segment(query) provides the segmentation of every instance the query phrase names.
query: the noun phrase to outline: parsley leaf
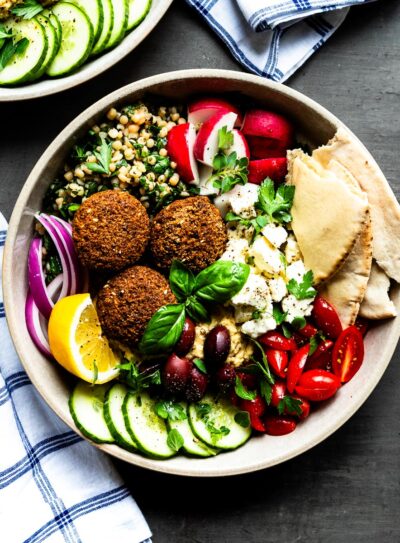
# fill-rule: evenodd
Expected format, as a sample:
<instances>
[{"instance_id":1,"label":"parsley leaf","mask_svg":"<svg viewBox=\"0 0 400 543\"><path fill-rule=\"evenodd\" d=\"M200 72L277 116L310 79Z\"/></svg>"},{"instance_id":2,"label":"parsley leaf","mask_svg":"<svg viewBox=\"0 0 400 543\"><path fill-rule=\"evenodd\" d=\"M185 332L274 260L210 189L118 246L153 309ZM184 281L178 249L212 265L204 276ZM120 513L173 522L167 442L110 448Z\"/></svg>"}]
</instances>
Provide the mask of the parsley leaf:
<instances>
[{"instance_id":1,"label":"parsley leaf","mask_svg":"<svg viewBox=\"0 0 400 543\"><path fill-rule=\"evenodd\" d=\"M293 335L293 334L288 325L286 324L288 323L282 323L282 331L285 338L290 339Z\"/></svg>"},{"instance_id":2,"label":"parsley leaf","mask_svg":"<svg viewBox=\"0 0 400 543\"><path fill-rule=\"evenodd\" d=\"M230 148L233 144L233 133L232 131L228 131L227 126L225 126L218 130L218 148L221 150L226 150Z\"/></svg>"},{"instance_id":3,"label":"parsley leaf","mask_svg":"<svg viewBox=\"0 0 400 543\"><path fill-rule=\"evenodd\" d=\"M246 184L248 179L248 159L245 157L238 159L237 154L235 151L227 155L219 153L214 157L213 164L214 172L208 181L223 194L231 190L236 184Z\"/></svg>"},{"instance_id":4,"label":"parsley leaf","mask_svg":"<svg viewBox=\"0 0 400 543\"><path fill-rule=\"evenodd\" d=\"M159 368L149 372L140 372L136 364L133 360L124 362L116 367L120 370L119 376L119 380L123 382L134 391L139 391L147 388L152 385L161 385L161 377Z\"/></svg>"},{"instance_id":5,"label":"parsley leaf","mask_svg":"<svg viewBox=\"0 0 400 543\"><path fill-rule=\"evenodd\" d=\"M273 309L273 318L275 319L276 323L278 326L282 324L285 319L287 315L287 312L282 312L278 307L274 306Z\"/></svg>"},{"instance_id":6,"label":"parsley leaf","mask_svg":"<svg viewBox=\"0 0 400 543\"><path fill-rule=\"evenodd\" d=\"M0 23L0 39L4 39L11 38L12 36L12 31L5 28L4 24Z\"/></svg>"},{"instance_id":7,"label":"parsley leaf","mask_svg":"<svg viewBox=\"0 0 400 543\"><path fill-rule=\"evenodd\" d=\"M294 197L295 187L290 185L281 184L275 193L274 183L270 178L266 178L262 183L260 187L258 201L256 205L264 213L274 222L287 223L291 221L292 217L290 213Z\"/></svg>"},{"instance_id":8,"label":"parsley leaf","mask_svg":"<svg viewBox=\"0 0 400 543\"><path fill-rule=\"evenodd\" d=\"M301 409L302 402L300 399L294 398L290 396L284 396L278 404L277 408L280 415L284 413L300 415L302 414L302 407Z\"/></svg>"},{"instance_id":9,"label":"parsley leaf","mask_svg":"<svg viewBox=\"0 0 400 543\"><path fill-rule=\"evenodd\" d=\"M245 400L253 400L257 397L257 392L255 391L249 391L244 385L241 380L238 376L236 376L235 387L235 392L237 396Z\"/></svg>"},{"instance_id":10,"label":"parsley leaf","mask_svg":"<svg viewBox=\"0 0 400 543\"><path fill-rule=\"evenodd\" d=\"M211 405L207 403L202 402L196 404L195 407L197 415L199 418L204 419L206 416L210 414L211 410Z\"/></svg>"},{"instance_id":11,"label":"parsley leaf","mask_svg":"<svg viewBox=\"0 0 400 543\"><path fill-rule=\"evenodd\" d=\"M24 19L31 19L44 10L43 6L35 0L25 0L23 3L18 5L11 9L11 13L15 15Z\"/></svg>"},{"instance_id":12,"label":"parsley leaf","mask_svg":"<svg viewBox=\"0 0 400 543\"><path fill-rule=\"evenodd\" d=\"M182 448L184 444L184 440L182 436L179 431L175 429L171 429L168 434L167 440L167 444L170 448L176 452L177 452Z\"/></svg>"},{"instance_id":13,"label":"parsley leaf","mask_svg":"<svg viewBox=\"0 0 400 543\"><path fill-rule=\"evenodd\" d=\"M204 360L202 360L198 358L194 358L193 360L193 364L199 369L199 371L205 374L207 374L207 369L203 361Z\"/></svg>"},{"instance_id":14,"label":"parsley leaf","mask_svg":"<svg viewBox=\"0 0 400 543\"><path fill-rule=\"evenodd\" d=\"M273 385L275 381L270 371L268 361L266 356L264 350L259 342L253 339L253 342L258 348L259 353L261 354L262 364L260 362L256 362L259 366L268 382L272 385Z\"/></svg>"},{"instance_id":15,"label":"parsley leaf","mask_svg":"<svg viewBox=\"0 0 400 543\"><path fill-rule=\"evenodd\" d=\"M260 391L261 395L264 399L266 402L269 406L272 398L272 388L270 384L265 380L261 380L260 383Z\"/></svg>"},{"instance_id":16,"label":"parsley leaf","mask_svg":"<svg viewBox=\"0 0 400 543\"><path fill-rule=\"evenodd\" d=\"M106 143L105 138L102 138L101 143L100 151L94 150L93 153L96 158L97 158L98 162L88 162L85 164L87 168L94 172L99 173L110 174L110 165L112 152L112 148L111 143L109 144Z\"/></svg>"},{"instance_id":17,"label":"parsley leaf","mask_svg":"<svg viewBox=\"0 0 400 543\"><path fill-rule=\"evenodd\" d=\"M295 299L301 300L315 297L317 293L316 289L312 287L313 281L313 273L311 269L303 276L301 284L294 279L290 280L287 285L287 290L297 298Z\"/></svg>"},{"instance_id":18,"label":"parsley leaf","mask_svg":"<svg viewBox=\"0 0 400 543\"><path fill-rule=\"evenodd\" d=\"M318 346L318 343L317 334L310 338L310 349L308 355L309 356L311 356L316 350Z\"/></svg>"},{"instance_id":19,"label":"parsley leaf","mask_svg":"<svg viewBox=\"0 0 400 543\"><path fill-rule=\"evenodd\" d=\"M10 38L3 47L0 52L0 71L4 69L9 63L15 55L22 55L25 51L29 44L29 40L27 38L23 38L14 43Z\"/></svg>"},{"instance_id":20,"label":"parsley leaf","mask_svg":"<svg viewBox=\"0 0 400 543\"><path fill-rule=\"evenodd\" d=\"M160 401L155 404L154 409L155 413L160 417L166 420L168 419L174 421L185 420L187 417L186 411L181 404L170 401Z\"/></svg>"},{"instance_id":21,"label":"parsley leaf","mask_svg":"<svg viewBox=\"0 0 400 543\"><path fill-rule=\"evenodd\" d=\"M248 412L246 411L240 411L235 414L234 418L235 422L244 428L248 428L250 425L250 417Z\"/></svg>"},{"instance_id":22,"label":"parsley leaf","mask_svg":"<svg viewBox=\"0 0 400 543\"><path fill-rule=\"evenodd\" d=\"M225 217L225 222L234 222L238 221L241 225L247 228L253 228L253 234L252 238L251 243L253 243L256 237L265 226L269 223L269 218L265 215L259 215L255 218L251 219L245 219L237 215L232 212L228 212Z\"/></svg>"},{"instance_id":23,"label":"parsley leaf","mask_svg":"<svg viewBox=\"0 0 400 543\"><path fill-rule=\"evenodd\" d=\"M219 440L224 436L229 434L230 432L229 428L222 426L218 428L215 425L215 421L209 416L212 410L210 404L206 403L196 403L195 406L197 416L203 421L207 429L211 436L213 442L215 443Z\"/></svg>"}]
</instances>

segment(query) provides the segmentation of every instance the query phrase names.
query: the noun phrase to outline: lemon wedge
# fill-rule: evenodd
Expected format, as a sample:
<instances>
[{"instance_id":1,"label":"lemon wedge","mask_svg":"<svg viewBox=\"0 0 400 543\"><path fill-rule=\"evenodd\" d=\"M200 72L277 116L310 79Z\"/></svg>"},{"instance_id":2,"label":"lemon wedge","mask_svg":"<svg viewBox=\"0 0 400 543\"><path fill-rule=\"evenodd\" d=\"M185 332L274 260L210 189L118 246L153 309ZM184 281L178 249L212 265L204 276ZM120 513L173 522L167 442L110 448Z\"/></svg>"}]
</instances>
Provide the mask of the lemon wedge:
<instances>
[{"instance_id":1,"label":"lemon wedge","mask_svg":"<svg viewBox=\"0 0 400 543\"><path fill-rule=\"evenodd\" d=\"M56 361L68 371L80 378L90 383L101 384L109 381L115 378L119 371L117 366L120 362L120 357L114 352L102 331L96 310L89 294L78 294L63 298L55 304L50 317L48 330L50 350Z\"/></svg>"}]
</instances>

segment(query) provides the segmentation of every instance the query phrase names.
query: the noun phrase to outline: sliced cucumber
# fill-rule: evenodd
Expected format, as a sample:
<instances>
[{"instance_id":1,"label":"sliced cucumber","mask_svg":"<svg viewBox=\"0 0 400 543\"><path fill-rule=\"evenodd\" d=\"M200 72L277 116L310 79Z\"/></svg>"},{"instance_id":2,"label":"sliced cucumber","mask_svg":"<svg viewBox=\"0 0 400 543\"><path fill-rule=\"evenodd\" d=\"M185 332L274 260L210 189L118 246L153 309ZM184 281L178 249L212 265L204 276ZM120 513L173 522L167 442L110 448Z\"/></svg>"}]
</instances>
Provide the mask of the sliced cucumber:
<instances>
[{"instance_id":1,"label":"sliced cucumber","mask_svg":"<svg viewBox=\"0 0 400 543\"><path fill-rule=\"evenodd\" d=\"M93 27L94 39L95 43L101 33L103 26L103 8L102 4L100 0L67 0L70 2L78 6L87 16Z\"/></svg>"},{"instance_id":2,"label":"sliced cucumber","mask_svg":"<svg viewBox=\"0 0 400 543\"><path fill-rule=\"evenodd\" d=\"M36 18L45 30L48 42L47 54L43 61L41 66L35 74L33 78L36 79L40 77L45 73L47 68L51 63L56 55L58 51L60 44L57 33L54 27L48 18L40 14Z\"/></svg>"},{"instance_id":3,"label":"sliced cucumber","mask_svg":"<svg viewBox=\"0 0 400 543\"><path fill-rule=\"evenodd\" d=\"M0 38L0 49L1 49L3 45L5 40L3 39L5 38Z\"/></svg>"},{"instance_id":4,"label":"sliced cucumber","mask_svg":"<svg viewBox=\"0 0 400 543\"><path fill-rule=\"evenodd\" d=\"M110 443L115 441L109 430L104 417L104 405L105 395L110 385L91 385L81 380L76 386L71 395L69 401L69 406L72 417L79 430L87 437L93 441L99 443Z\"/></svg>"},{"instance_id":5,"label":"sliced cucumber","mask_svg":"<svg viewBox=\"0 0 400 543\"><path fill-rule=\"evenodd\" d=\"M128 0L111 0L113 8L114 17L112 29L110 36L105 48L108 49L118 44L123 38L125 34L127 29L129 9L128 6Z\"/></svg>"},{"instance_id":6,"label":"sliced cucumber","mask_svg":"<svg viewBox=\"0 0 400 543\"><path fill-rule=\"evenodd\" d=\"M102 4L103 16L103 25L102 30L96 41L91 54L93 55L101 53L106 47L110 37L113 26L114 19L114 15L113 8L111 0L100 0Z\"/></svg>"},{"instance_id":7,"label":"sliced cucumber","mask_svg":"<svg viewBox=\"0 0 400 543\"><path fill-rule=\"evenodd\" d=\"M123 404L122 409L127 429L133 439L137 442L140 449L145 453L153 457L162 459L172 457L176 452L167 445L168 431L165 422L153 412L155 403L146 392L140 392L135 393L128 393Z\"/></svg>"},{"instance_id":8,"label":"sliced cucumber","mask_svg":"<svg viewBox=\"0 0 400 543\"><path fill-rule=\"evenodd\" d=\"M208 394L199 403L189 405L189 420L191 428L196 437L211 446L226 450L235 449L244 444L251 437L251 429L250 425L246 427L242 426L235 421L235 416L239 411L229 400L222 398L217 400Z\"/></svg>"},{"instance_id":9,"label":"sliced cucumber","mask_svg":"<svg viewBox=\"0 0 400 543\"><path fill-rule=\"evenodd\" d=\"M64 75L78 68L86 59L90 54L93 44L93 28L86 14L76 5L66 2L60 2L51 9L58 18L62 28L62 35L61 44L58 52L47 71L48 75L54 77Z\"/></svg>"},{"instance_id":10,"label":"sliced cucumber","mask_svg":"<svg viewBox=\"0 0 400 543\"><path fill-rule=\"evenodd\" d=\"M36 19L26 20L17 20L11 19L5 22L6 29L12 30L15 42L25 37L29 40L29 44L23 53L14 56L8 65L4 69L0 71L0 85L14 84L28 81L33 78L40 67L47 53L48 43L46 33L44 28Z\"/></svg>"},{"instance_id":11,"label":"sliced cucumber","mask_svg":"<svg viewBox=\"0 0 400 543\"><path fill-rule=\"evenodd\" d=\"M141 23L148 13L150 9L152 4L152 0L128 0L129 7L128 24L127 29L130 30L137 26Z\"/></svg>"},{"instance_id":12,"label":"sliced cucumber","mask_svg":"<svg viewBox=\"0 0 400 543\"><path fill-rule=\"evenodd\" d=\"M46 9L41 12L41 14L49 19L55 30L58 38L59 43L61 43L62 32L62 28L60 23L58 19L52 12L50 9Z\"/></svg>"},{"instance_id":13,"label":"sliced cucumber","mask_svg":"<svg viewBox=\"0 0 400 543\"><path fill-rule=\"evenodd\" d=\"M104 416L108 427L117 444L130 450L139 448L137 444L132 438L126 427L124 417L122 411L122 406L125 398L129 390L124 384L117 383L109 389L106 395L104 405Z\"/></svg>"},{"instance_id":14,"label":"sliced cucumber","mask_svg":"<svg viewBox=\"0 0 400 543\"><path fill-rule=\"evenodd\" d=\"M187 417L186 419L174 421L168 420L167 423L168 430L176 429L180 434L184 440L183 448L185 452L191 455L205 457L213 456L218 454L219 450L215 448L210 447L196 437L193 433ZM180 404L187 413L187 405L184 401L180 403Z\"/></svg>"}]
</instances>

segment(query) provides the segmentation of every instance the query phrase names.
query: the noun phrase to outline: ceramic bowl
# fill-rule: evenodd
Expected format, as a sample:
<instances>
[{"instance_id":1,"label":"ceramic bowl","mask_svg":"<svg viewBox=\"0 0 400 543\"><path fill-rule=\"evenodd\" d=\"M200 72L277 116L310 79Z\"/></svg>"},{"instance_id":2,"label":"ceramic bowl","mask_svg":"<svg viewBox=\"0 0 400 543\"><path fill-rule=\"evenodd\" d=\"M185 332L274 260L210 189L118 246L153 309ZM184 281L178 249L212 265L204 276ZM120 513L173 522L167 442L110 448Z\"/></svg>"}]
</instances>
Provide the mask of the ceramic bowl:
<instances>
[{"instance_id":1,"label":"ceramic bowl","mask_svg":"<svg viewBox=\"0 0 400 543\"><path fill-rule=\"evenodd\" d=\"M33 83L17 87L0 87L0 102L34 99L49 95L58 93L79 85L89 80L105 71L113 66L137 47L155 27L164 15L171 4L173 0L152 0L152 5L148 14L142 23L135 29L129 32L118 46L103 54L91 60L86 61L81 68L75 72L64 77L41 79Z\"/></svg>"},{"instance_id":2,"label":"ceramic bowl","mask_svg":"<svg viewBox=\"0 0 400 543\"><path fill-rule=\"evenodd\" d=\"M36 388L53 410L73 429L77 431L68 410L68 398L74 379L60 367L40 355L31 340L24 323L24 309L27 286L26 266L28 249L33 230L32 210L39 210L46 189L61 168L70 148L94 123L99 121L111 106L134 102L148 94L185 101L187 97L196 93L213 93L225 96L234 93L244 96L248 102L282 112L294 122L298 132L313 146L328 142L342 123L328 111L307 97L283 85L277 84L252 75L220 70L188 70L154 76L128 85L110 94L87 109L65 128L44 153L32 171L21 192L12 215L5 249L3 282L6 313L13 340L23 365ZM400 317L377 324L366 336L366 354L364 363L355 377L341 389L333 399L324 403L291 434L280 437L265 436L254 438L237 450L206 459L196 459L180 456L164 461L155 460L131 453L113 445L99 445L100 449L125 461L156 471L189 476L225 476L263 469L285 461L310 449L326 438L346 422L369 396L384 372L393 354L400 332ZM400 313L400 290L395 288L393 294L394 303Z\"/></svg>"}]
</instances>

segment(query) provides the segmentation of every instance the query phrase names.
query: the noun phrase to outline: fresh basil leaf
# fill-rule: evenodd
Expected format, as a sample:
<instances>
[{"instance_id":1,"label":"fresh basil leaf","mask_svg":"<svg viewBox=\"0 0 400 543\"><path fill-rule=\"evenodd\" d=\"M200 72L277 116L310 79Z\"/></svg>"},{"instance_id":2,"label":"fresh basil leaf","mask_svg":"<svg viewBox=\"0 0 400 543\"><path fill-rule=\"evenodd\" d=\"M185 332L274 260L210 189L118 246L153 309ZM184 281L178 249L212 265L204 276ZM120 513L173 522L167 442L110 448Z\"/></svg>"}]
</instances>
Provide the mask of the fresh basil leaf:
<instances>
[{"instance_id":1,"label":"fresh basil leaf","mask_svg":"<svg viewBox=\"0 0 400 543\"><path fill-rule=\"evenodd\" d=\"M5 28L4 24L0 23L0 39L7 39L12 37L12 31Z\"/></svg>"},{"instance_id":2,"label":"fresh basil leaf","mask_svg":"<svg viewBox=\"0 0 400 543\"><path fill-rule=\"evenodd\" d=\"M311 269L303 276L301 284L294 279L290 280L287 285L287 290L297 298L295 299L301 300L315 297L317 293L316 289L312 286L313 282L313 273Z\"/></svg>"},{"instance_id":3,"label":"fresh basil leaf","mask_svg":"<svg viewBox=\"0 0 400 543\"><path fill-rule=\"evenodd\" d=\"M257 397L257 392L255 391L249 391L244 385L241 380L238 376L236 376L235 387L235 392L237 396L245 400L253 400Z\"/></svg>"},{"instance_id":4,"label":"fresh basil leaf","mask_svg":"<svg viewBox=\"0 0 400 543\"><path fill-rule=\"evenodd\" d=\"M302 402L300 399L294 398L290 396L284 396L278 404L277 408L280 415L284 413L294 414L301 415L302 413L302 407L301 409Z\"/></svg>"},{"instance_id":5,"label":"fresh basil leaf","mask_svg":"<svg viewBox=\"0 0 400 543\"><path fill-rule=\"evenodd\" d=\"M184 302L192 293L194 285L195 279L193 274L184 264L177 260L173 260L170 270L169 278L169 282L172 290L179 302Z\"/></svg>"},{"instance_id":6,"label":"fresh basil leaf","mask_svg":"<svg viewBox=\"0 0 400 543\"><path fill-rule=\"evenodd\" d=\"M0 51L0 71L4 69L16 55L22 55L25 51L29 44L29 40L27 38L23 38L13 44L12 39L7 40L5 44Z\"/></svg>"},{"instance_id":7,"label":"fresh basil leaf","mask_svg":"<svg viewBox=\"0 0 400 543\"><path fill-rule=\"evenodd\" d=\"M204 363L204 361L198 358L194 358L193 361L193 363L202 373L207 374L207 369Z\"/></svg>"},{"instance_id":8,"label":"fresh basil leaf","mask_svg":"<svg viewBox=\"0 0 400 543\"><path fill-rule=\"evenodd\" d=\"M167 444L170 448L176 452L177 452L183 447L184 441L184 440L182 436L178 430L174 429L173 429L169 431L167 439Z\"/></svg>"},{"instance_id":9,"label":"fresh basil leaf","mask_svg":"<svg viewBox=\"0 0 400 543\"><path fill-rule=\"evenodd\" d=\"M229 300L240 291L246 282L250 272L250 267L246 264L222 260L218 260L211 265L200 272L195 279L194 292L195 297L202 301L211 302L223 303Z\"/></svg>"},{"instance_id":10,"label":"fresh basil leaf","mask_svg":"<svg viewBox=\"0 0 400 543\"><path fill-rule=\"evenodd\" d=\"M244 428L248 428L250 425L250 417L248 412L246 411L240 411L235 414L234 419L236 423Z\"/></svg>"},{"instance_id":11,"label":"fresh basil leaf","mask_svg":"<svg viewBox=\"0 0 400 543\"><path fill-rule=\"evenodd\" d=\"M233 132L228 130L226 125L225 126L218 130L218 148L221 150L226 150L230 148L233 144Z\"/></svg>"},{"instance_id":12,"label":"fresh basil leaf","mask_svg":"<svg viewBox=\"0 0 400 543\"><path fill-rule=\"evenodd\" d=\"M164 353L170 351L180 338L183 330L185 319L185 308L184 304L178 304L176 305L167 305L160 308L152 317L147 325L143 335L139 343L139 351L144 354L151 354Z\"/></svg>"},{"instance_id":13,"label":"fresh basil leaf","mask_svg":"<svg viewBox=\"0 0 400 543\"><path fill-rule=\"evenodd\" d=\"M186 310L189 316L196 322L209 322L210 318L209 314L207 310L202 303L192 296L186 302Z\"/></svg>"},{"instance_id":14,"label":"fresh basil leaf","mask_svg":"<svg viewBox=\"0 0 400 543\"><path fill-rule=\"evenodd\" d=\"M175 403L171 401L160 401L155 404L154 409L155 413L160 417L166 420L168 419L174 421L185 420L187 417L186 411L182 405L178 403Z\"/></svg>"},{"instance_id":15,"label":"fresh basil leaf","mask_svg":"<svg viewBox=\"0 0 400 543\"><path fill-rule=\"evenodd\" d=\"M43 11L43 6L35 0L26 0L21 4L19 4L10 10L12 14L25 19L31 19Z\"/></svg>"}]
</instances>

